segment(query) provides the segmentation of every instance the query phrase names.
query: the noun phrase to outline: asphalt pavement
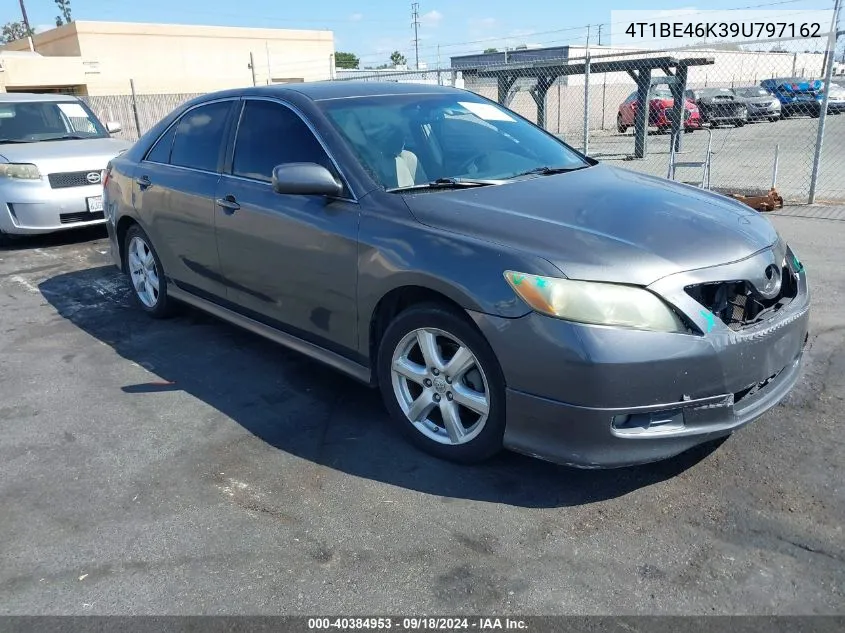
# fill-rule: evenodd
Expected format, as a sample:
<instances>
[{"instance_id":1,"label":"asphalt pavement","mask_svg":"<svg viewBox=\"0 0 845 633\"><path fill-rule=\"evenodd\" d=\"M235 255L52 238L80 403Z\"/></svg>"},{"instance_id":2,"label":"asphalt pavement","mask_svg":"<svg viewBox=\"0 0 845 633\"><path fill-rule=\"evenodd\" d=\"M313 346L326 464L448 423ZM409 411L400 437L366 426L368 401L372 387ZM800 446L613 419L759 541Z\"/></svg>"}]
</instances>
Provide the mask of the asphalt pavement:
<instances>
[{"instance_id":1,"label":"asphalt pavement","mask_svg":"<svg viewBox=\"0 0 845 633\"><path fill-rule=\"evenodd\" d=\"M450 465L415 451L390 424L377 394L312 361L188 308L169 321L152 321L132 306L129 286L107 259L104 233L97 231L25 240L0 253L0 614L542 614L812 614L845 612L845 444L841 427L845 380L845 214L834 209L800 207L771 216L807 266L813 297L811 335L803 377L787 401L722 444L649 466L609 471L579 471L508 453L477 468Z\"/></svg>"}]
</instances>

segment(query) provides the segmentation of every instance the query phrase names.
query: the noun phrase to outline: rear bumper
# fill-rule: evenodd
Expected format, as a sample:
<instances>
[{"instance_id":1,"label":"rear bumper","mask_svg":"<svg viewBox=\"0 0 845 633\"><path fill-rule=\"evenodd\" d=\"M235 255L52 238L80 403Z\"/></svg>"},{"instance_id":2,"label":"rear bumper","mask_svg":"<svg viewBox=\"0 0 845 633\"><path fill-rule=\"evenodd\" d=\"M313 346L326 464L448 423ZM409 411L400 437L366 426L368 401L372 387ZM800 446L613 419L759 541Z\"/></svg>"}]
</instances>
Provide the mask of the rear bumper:
<instances>
[{"instance_id":1,"label":"rear bumper","mask_svg":"<svg viewBox=\"0 0 845 633\"><path fill-rule=\"evenodd\" d=\"M0 187L0 231L10 234L40 234L100 224L104 222L103 212L89 212L87 200L102 195L102 187L98 185L60 189L51 189L43 180L33 182L4 182Z\"/></svg>"}]
</instances>

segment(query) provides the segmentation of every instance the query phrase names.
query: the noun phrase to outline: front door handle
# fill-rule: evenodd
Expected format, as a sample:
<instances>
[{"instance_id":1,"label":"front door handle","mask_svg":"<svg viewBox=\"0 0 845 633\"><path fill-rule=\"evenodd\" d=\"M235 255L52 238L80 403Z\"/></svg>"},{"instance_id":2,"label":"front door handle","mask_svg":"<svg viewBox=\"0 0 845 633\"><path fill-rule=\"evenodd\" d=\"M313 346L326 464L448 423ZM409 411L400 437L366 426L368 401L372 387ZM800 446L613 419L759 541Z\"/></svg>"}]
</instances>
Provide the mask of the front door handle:
<instances>
[{"instance_id":1,"label":"front door handle","mask_svg":"<svg viewBox=\"0 0 845 633\"><path fill-rule=\"evenodd\" d=\"M217 199L216 202L217 205L224 209L224 212L231 214L240 209L240 206L232 195L227 195L226 197Z\"/></svg>"},{"instance_id":2,"label":"front door handle","mask_svg":"<svg viewBox=\"0 0 845 633\"><path fill-rule=\"evenodd\" d=\"M149 177L145 175L136 178L136 182L142 190L151 187L152 183Z\"/></svg>"}]
</instances>

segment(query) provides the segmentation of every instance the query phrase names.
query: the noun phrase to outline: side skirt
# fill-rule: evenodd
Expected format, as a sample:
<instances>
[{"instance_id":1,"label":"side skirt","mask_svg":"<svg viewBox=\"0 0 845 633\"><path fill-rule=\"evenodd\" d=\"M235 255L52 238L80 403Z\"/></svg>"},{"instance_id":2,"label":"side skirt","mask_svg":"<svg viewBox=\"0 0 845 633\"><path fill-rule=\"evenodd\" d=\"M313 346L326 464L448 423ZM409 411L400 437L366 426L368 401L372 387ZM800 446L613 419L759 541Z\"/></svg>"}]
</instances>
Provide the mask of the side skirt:
<instances>
[{"instance_id":1,"label":"side skirt","mask_svg":"<svg viewBox=\"0 0 845 633\"><path fill-rule=\"evenodd\" d=\"M168 294L172 299L185 303L208 313L214 316L316 360L346 374L362 383L372 386L370 369L362 365L307 341L269 326L181 289L171 282L168 286Z\"/></svg>"}]
</instances>

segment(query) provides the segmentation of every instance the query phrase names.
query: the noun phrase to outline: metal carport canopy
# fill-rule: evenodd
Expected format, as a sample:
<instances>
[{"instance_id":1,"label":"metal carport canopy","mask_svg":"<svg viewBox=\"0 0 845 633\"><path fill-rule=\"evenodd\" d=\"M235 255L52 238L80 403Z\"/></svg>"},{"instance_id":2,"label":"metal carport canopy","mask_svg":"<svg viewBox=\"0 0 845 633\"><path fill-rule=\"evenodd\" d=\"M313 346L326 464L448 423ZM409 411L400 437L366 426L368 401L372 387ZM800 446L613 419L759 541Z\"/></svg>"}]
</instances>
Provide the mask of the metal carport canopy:
<instances>
[{"instance_id":1,"label":"metal carport canopy","mask_svg":"<svg viewBox=\"0 0 845 633\"><path fill-rule=\"evenodd\" d=\"M545 128L546 96L553 83L562 76L598 73L627 72L637 84L638 100L640 104L646 104L653 70L662 70L667 76L676 78L668 84L673 95L672 131L677 144L676 149L680 149L680 131L683 119L684 100L682 96L686 88L688 68L692 66L714 65L714 57L676 58L670 56L601 60L601 56L594 61L586 59L579 63L570 64L557 61L540 61L493 65L478 69L464 69L465 73L471 72L481 77L496 77L498 86L498 102L503 105L517 78L534 78L536 82L530 93L537 106L537 124ZM636 113L634 126L635 158L643 158L646 154L648 108L640 107ZM620 57L619 53L606 56Z\"/></svg>"}]
</instances>

